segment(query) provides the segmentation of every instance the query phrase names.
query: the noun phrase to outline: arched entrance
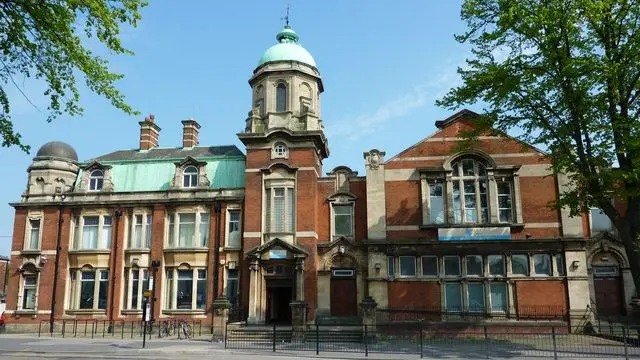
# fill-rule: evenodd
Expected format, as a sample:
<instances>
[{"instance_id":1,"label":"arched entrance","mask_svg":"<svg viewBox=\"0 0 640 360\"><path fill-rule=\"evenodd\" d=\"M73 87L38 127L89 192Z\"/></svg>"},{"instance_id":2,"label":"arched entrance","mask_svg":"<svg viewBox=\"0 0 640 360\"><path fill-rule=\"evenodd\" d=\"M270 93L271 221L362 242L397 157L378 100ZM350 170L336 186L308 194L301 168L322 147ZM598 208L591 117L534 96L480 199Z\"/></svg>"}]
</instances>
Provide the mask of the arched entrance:
<instances>
[{"instance_id":1,"label":"arched entrance","mask_svg":"<svg viewBox=\"0 0 640 360\"><path fill-rule=\"evenodd\" d=\"M617 258L612 252L602 251L595 254L591 261L591 269L593 280L593 285L597 314L600 316L620 316L625 314L623 285L620 268L620 264Z\"/></svg>"}]
</instances>

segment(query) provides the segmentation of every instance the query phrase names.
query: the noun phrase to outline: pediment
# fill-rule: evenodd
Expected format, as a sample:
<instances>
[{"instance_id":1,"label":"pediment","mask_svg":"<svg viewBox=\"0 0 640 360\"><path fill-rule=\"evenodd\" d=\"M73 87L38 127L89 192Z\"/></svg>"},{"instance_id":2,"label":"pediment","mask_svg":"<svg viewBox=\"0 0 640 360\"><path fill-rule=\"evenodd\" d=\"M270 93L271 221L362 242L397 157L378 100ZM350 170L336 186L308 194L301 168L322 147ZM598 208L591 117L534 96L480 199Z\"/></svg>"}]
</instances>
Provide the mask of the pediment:
<instances>
[{"instance_id":1,"label":"pediment","mask_svg":"<svg viewBox=\"0 0 640 360\"><path fill-rule=\"evenodd\" d=\"M189 165L193 165L198 167L203 166L207 164L207 162L199 161L191 156L187 156L187 157L179 162L174 163L178 167L184 167Z\"/></svg>"},{"instance_id":2,"label":"pediment","mask_svg":"<svg viewBox=\"0 0 640 360\"><path fill-rule=\"evenodd\" d=\"M247 252L247 257L257 257L266 260L273 260L292 259L296 257L307 257L308 253L303 249L295 245L278 238L269 241L262 245Z\"/></svg>"},{"instance_id":3,"label":"pediment","mask_svg":"<svg viewBox=\"0 0 640 360\"><path fill-rule=\"evenodd\" d=\"M112 166L100 163L100 162L96 160L92 160L84 166L83 170L89 172L93 170L105 170L110 169L113 167Z\"/></svg>"},{"instance_id":4,"label":"pediment","mask_svg":"<svg viewBox=\"0 0 640 360\"><path fill-rule=\"evenodd\" d=\"M350 192L346 191L342 191L334 193L327 198L329 202L336 203L348 203L353 202L357 200L357 196L354 194Z\"/></svg>"}]
</instances>

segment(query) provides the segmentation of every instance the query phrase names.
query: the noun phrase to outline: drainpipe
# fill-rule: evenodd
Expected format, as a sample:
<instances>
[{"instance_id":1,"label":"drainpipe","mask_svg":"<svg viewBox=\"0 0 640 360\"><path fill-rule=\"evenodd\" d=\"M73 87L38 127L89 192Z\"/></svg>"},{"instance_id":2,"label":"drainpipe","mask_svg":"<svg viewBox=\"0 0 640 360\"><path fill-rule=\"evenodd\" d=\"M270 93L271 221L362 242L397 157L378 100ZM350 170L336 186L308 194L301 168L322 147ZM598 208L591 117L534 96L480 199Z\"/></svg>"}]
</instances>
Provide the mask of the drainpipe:
<instances>
[{"instance_id":1,"label":"drainpipe","mask_svg":"<svg viewBox=\"0 0 640 360\"><path fill-rule=\"evenodd\" d=\"M112 326L114 317L114 306L116 275L116 263L118 251L118 245L119 223L122 212L121 209L115 209L114 213L116 220L114 225L115 227L115 237L114 241L113 250L111 254L112 259L111 274L111 291L109 311L110 330L114 331Z\"/></svg>"},{"instance_id":2,"label":"drainpipe","mask_svg":"<svg viewBox=\"0 0 640 360\"><path fill-rule=\"evenodd\" d=\"M59 268L59 260L61 248L61 229L63 222L62 211L63 213L63 206L62 201L65 197L65 195L62 195L58 204L58 222L57 231L56 250L54 266L54 275L52 292L50 320L49 323L50 334L54 333L53 332L54 318L55 314L56 296L57 284Z\"/></svg>"}]
</instances>

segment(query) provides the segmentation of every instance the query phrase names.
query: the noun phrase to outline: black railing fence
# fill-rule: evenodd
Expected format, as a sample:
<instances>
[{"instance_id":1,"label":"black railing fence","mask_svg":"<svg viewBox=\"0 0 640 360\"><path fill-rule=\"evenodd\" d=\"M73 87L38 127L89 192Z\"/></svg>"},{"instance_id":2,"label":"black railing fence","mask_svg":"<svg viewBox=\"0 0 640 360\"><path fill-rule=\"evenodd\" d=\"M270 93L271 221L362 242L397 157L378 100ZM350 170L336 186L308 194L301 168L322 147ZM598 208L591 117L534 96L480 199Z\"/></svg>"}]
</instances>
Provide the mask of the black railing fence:
<instances>
[{"instance_id":1,"label":"black railing fence","mask_svg":"<svg viewBox=\"0 0 640 360\"><path fill-rule=\"evenodd\" d=\"M371 353L395 353L414 354L421 357L481 358L489 359L494 358L609 358L640 359L640 327L622 326L614 326L613 331L606 334L598 334L599 329L590 334L570 332L566 326L527 326L505 325L495 326L467 324L427 324L424 321L377 325L309 325L301 327L278 325L243 327L226 327L225 348L232 349L255 349L274 352L312 351L316 353L327 352L361 353L367 356Z\"/></svg>"},{"instance_id":2,"label":"black railing fence","mask_svg":"<svg viewBox=\"0 0 640 360\"><path fill-rule=\"evenodd\" d=\"M144 330L145 323L140 320L119 320L115 321L91 319L78 320L76 319L61 319L59 320L54 320L52 329L50 326L50 320L44 320L39 323L38 330L38 337L46 336L59 337L86 337L95 338L100 337L104 338L108 337L124 339L141 338L145 332ZM146 323L147 328L146 333L148 339L156 337L161 337L182 339L188 337L201 336L203 333L203 324L201 320L169 319L165 319ZM204 331L210 334L210 327L204 325ZM190 336L187 336L186 328L190 330ZM162 331L171 327L173 331ZM178 326L184 322L184 327Z\"/></svg>"}]
</instances>

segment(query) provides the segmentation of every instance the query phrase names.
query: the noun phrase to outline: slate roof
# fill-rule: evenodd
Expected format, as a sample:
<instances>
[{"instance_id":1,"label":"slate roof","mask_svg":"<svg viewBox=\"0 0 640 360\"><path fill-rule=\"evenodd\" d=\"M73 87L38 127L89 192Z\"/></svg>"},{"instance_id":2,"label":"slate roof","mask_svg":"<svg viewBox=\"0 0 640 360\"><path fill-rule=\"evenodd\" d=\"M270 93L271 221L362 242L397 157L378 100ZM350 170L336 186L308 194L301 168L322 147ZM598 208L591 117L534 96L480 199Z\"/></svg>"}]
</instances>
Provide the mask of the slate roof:
<instances>
[{"instance_id":1,"label":"slate roof","mask_svg":"<svg viewBox=\"0 0 640 360\"><path fill-rule=\"evenodd\" d=\"M189 148L154 148L146 151L134 150L121 150L97 157L93 160L100 161L119 161L152 160L158 160L183 159L189 156L195 158L225 156L235 157L239 156L244 157L245 155L234 145L228 145L224 146L197 147Z\"/></svg>"}]
</instances>

